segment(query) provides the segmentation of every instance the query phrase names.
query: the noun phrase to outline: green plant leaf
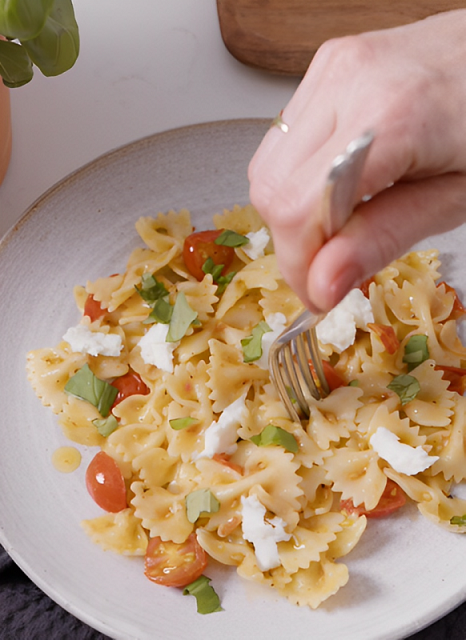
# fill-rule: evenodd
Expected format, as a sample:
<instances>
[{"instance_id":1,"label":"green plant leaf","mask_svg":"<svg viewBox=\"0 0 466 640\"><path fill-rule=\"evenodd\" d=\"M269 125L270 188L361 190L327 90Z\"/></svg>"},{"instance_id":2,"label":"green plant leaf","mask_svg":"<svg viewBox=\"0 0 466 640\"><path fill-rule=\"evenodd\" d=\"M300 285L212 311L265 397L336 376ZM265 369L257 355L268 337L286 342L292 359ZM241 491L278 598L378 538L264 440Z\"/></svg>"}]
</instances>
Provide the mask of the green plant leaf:
<instances>
[{"instance_id":1,"label":"green plant leaf","mask_svg":"<svg viewBox=\"0 0 466 640\"><path fill-rule=\"evenodd\" d=\"M23 47L17 43L0 40L0 74L3 79L3 83L8 87L13 88L22 86L30 81L33 76L33 65L27 53Z\"/></svg>"},{"instance_id":2,"label":"green plant leaf","mask_svg":"<svg viewBox=\"0 0 466 640\"><path fill-rule=\"evenodd\" d=\"M403 361L408 364L408 371L411 371L429 358L429 352L427 344L427 336L422 334L418 334L411 336L405 346Z\"/></svg>"},{"instance_id":3,"label":"green plant leaf","mask_svg":"<svg viewBox=\"0 0 466 640\"><path fill-rule=\"evenodd\" d=\"M220 502L209 489L199 489L187 494L185 498L185 502L188 522L194 523L202 516L210 515L210 514L218 512L220 508Z\"/></svg>"},{"instance_id":4,"label":"green plant leaf","mask_svg":"<svg viewBox=\"0 0 466 640\"><path fill-rule=\"evenodd\" d=\"M215 244L224 246L233 247L239 247L249 243L250 242L249 238L234 231L226 229L214 240Z\"/></svg>"},{"instance_id":5,"label":"green plant leaf","mask_svg":"<svg viewBox=\"0 0 466 640\"><path fill-rule=\"evenodd\" d=\"M411 401L416 397L420 390L420 385L418 380L414 377L407 374L402 374L395 377L387 386L387 388L395 392L399 397L402 405L404 405Z\"/></svg>"},{"instance_id":6,"label":"green plant leaf","mask_svg":"<svg viewBox=\"0 0 466 640\"><path fill-rule=\"evenodd\" d=\"M141 286L137 287L135 284L135 289L145 302L152 305L158 300L166 297L169 293L165 286L162 282L157 281L153 275L148 273L143 273L141 280Z\"/></svg>"},{"instance_id":7,"label":"green plant leaf","mask_svg":"<svg viewBox=\"0 0 466 640\"><path fill-rule=\"evenodd\" d=\"M54 0L0 0L0 33L10 39L16 39L22 41L28 40L37 36L41 32L54 4Z\"/></svg>"},{"instance_id":8,"label":"green plant leaf","mask_svg":"<svg viewBox=\"0 0 466 640\"><path fill-rule=\"evenodd\" d=\"M65 392L78 398L89 402L97 408L100 413L104 418L108 416L111 407L118 393L118 389L107 382L100 379L95 376L86 363L82 368L77 371L76 374L69 379L64 388Z\"/></svg>"},{"instance_id":9,"label":"green plant leaf","mask_svg":"<svg viewBox=\"0 0 466 640\"><path fill-rule=\"evenodd\" d=\"M111 413L105 418L92 420L92 422L101 436L108 437L114 431L118 428L118 421L114 415Z\"/></svg>"},{"instance_id":10,"label":"green plant leaf","mask_svg":"<svg viewBox=\"0 0 466 640\"><path fill-rule=\"evenodd\" d=\"M297 453L299 449L298 443L294 435L280 427L272 424L268 424L259 435L253 436L249 439L258 446L282 446L284 449L293 453Z\"/></svg>"},{"instance_id":11,"label":"green plant leaf","mask_svg":"<svg viewBox=\"0 0 466 640\"><path fill-rule=\"evenodd\" d=\"M206 576L202 575L183 589L183 595L192 595L196 598L197 604L197 612L201 614L209 614L214 612L218 612L223 610L221 606L219 597L213 588L210 584L211 579Z\"/></svg>"},{"instance_id":12,"label":"green plant leaf","mask_svg":"<svg viewBox=\"0 0 466 640\"><path fill-rule=\"evenodd\" d=\"M243 355L243 361L246 363L251 363L261 358L262 354L262 338L264 333L271 332L272 330L265 321L260 321L252 330L251 335L241 340Z\"/></svg>"},{"instance_id":13,"label":"green plant leaf","mask_svg":"<svg viewBox=\"0 0 466 640\"><path fill-rule=\"evenodd\" d=\"M68 70L74 65L79 53L79 32L71 0L55 0L51 11L43 27L38 36L22 43L34 64L36 64L45 76L56 76Z\"/></svg>"},{"instance_id":14,"label":"green plant leaf","mask_svg":"<svg viewBox=\"0 0 466 640\"><path fill-rule=\"evenodd\" d=\"M460 526L466 526L466 515L462 515L464 516L454 516L450 518L450 524Z\"/></svg>"},{"instance_id":15,"label":"green plant leaf","mask_svg":"<svg viewBox=\"0 0 466 640\"><path fill-rule=\"evenodd\" d=\"M176 298L169 325L169 330L166 338L166 342L176 342L182 339L192 322L196 320L198 314L189 306L184 292L179 292Z\"/></svg>"},{"instance_id":16,"label":"green plant leaf","mask_svg":"<svg viewBox=\"0 0 466 640\"><path fill-rule=\"evenodd\" d=\"M177 430L182 430L200 422L195 418L189 416L187 417L177 418L169 420L169 423L172 429Z\"/></svg>"}]
</instances>

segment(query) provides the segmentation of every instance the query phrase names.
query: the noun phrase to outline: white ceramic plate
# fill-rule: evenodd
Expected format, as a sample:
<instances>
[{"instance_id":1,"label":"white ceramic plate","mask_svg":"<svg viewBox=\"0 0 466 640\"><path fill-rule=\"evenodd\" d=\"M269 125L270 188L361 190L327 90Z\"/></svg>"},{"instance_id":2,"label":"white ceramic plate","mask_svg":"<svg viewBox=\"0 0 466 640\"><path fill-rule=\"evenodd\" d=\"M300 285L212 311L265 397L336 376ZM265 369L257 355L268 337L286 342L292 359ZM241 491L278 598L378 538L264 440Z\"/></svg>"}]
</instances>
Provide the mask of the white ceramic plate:
<instances>
[{"instance_id":1,"label":"white ceramic plate","mask_svg":"<svg viewBox=\"0 0 466 640\"><path fill-rule=\"evenodd\" d=\"M466 598L466 537L445 533L422 518L414 507L381 522L371 521L361 543L346 560L350 570L350 582L317 611L295 607L268 590L239 579L234 569L213 568L208 572L221 598L225 611L207 616L197 615L194 598L183 597L179 591L156 586L144 578L141 559L120 557L100 550L83 534L79 521L99 514L83 485L84 464L74 474L62 475L51 464L52 451L66 443L51 411L39 404L25 377L25 358L28 350L57 344L66 329L78 320L72 296L72 286L122 269L130 251L138 242L133 224L139 216L185 207L192 211L198 228L207 227L213 213L248 201L247 164L268 126L266 120L243 120L207 124L176 130L144 139L95 160L54 187L36 202L0 245L0 283L2 352L0 378L2 417L0 424L0 541L22 568L52 599L92 626L114 638L124 640L174 639L204 640L215 636L227 640L290 638L294 639L382 640L406 637L448 612ZM437 247L444 253L444 275L461 291L466 234L464 228L422 244Z\"/></svg>"}]
</instances>

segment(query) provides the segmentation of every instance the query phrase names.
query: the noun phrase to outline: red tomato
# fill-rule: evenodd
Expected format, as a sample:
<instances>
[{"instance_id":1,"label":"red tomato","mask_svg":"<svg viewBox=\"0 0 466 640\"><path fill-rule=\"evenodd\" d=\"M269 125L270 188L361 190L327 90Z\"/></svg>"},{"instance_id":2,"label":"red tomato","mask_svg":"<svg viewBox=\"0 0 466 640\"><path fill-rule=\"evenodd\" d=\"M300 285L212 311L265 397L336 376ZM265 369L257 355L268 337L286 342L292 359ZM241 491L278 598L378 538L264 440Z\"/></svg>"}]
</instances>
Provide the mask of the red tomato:
<instances>
[{"instance_id":1,"label":"red tomato","mask_svg":"<svg viewBox=\"0 0 466 640\"><path fill-rule=\"evenodd\" d=\"M388 479L385 489L376 507L368 512L362 504L356 508L351 500L342 500L340 504L341 511L345 511L349 514L364 515L370 518L375 518L388 516L405 504L406 500L406 496L403 490L394 482L390 479Z\"/></svg>"},{"instance_id":2,"label":"red tomato","mask_svg":"<svg viewBox=\"0 0 466 640\"><path fill-rule=\"evenodd\" d=\"M363 281L359 287L365 296L365 297L369 298L369 287L371 283L375 281L374 277L371 277Z\"/></svg>"},{"instance_id":3,"label":"red tomato","mask_svg":"<svg viewBox=\"0 0 466 640\"><path fill-rule=\"evenodd\" d=\"M111 384L119 390L111 409L112 409L123 400L128 397L135 394L146 395L150 393L150 389L142 380L139 374L130 369L126 374L115 379Z\"/></svg>"},{"instance_id":4,"label":"red tomato","mask_svg":"<svg viewBox=\"0 0 466 640\"><path fill-rule=\"evenodd\" d=\"M105 315L107 310L102 308L100 302L95 300L92 294L89 294L87 298L85 303L83 315L88 316L92 322Z\"/></svg>"},{"instance_id":5,"label":"red tomato","mask_svg":"<svg viewBox=\"0 0 466 640\"><path fill-rule=\"evenodd\" d=\"M446 283L441 281L437 286L438 287L444 284L446 292L452 292L454 295L454 301L450 317L456 319L460 317L466 313L466 309L461 302L455 289Z\"/></svg>"},{"instance_id":6,"label":"red tomato","mask_svg":"<svg viewBox=\"0 0 466 640\"><path fill-rule=\"evenodd\" d=\"M322 360L323 370L326 379L330 390L331 391L343 386L347 386L346 382L329 362L325 360ZM312 361L309 361L309 365L311 370L311 374L318 384L317 375L314 368Z\"/></svg>"},{"instance_id":7,"label":"red tomato","mask_svg":"<svg viewBox=\"0 0 466 640\"><path fill-rule=\"evenodd\" d=\"M456 367L441 365L436 365L434 370L439 370L443 372L443 379L449 381L449 385L448 390L463 395L466 389L466 369Z\"/></svg>"},{"instance_id":8,"label":"red tomato","mask_svg":"<svg viewBox=\"0 0 466 640\"><path fill-rule=\"evenodd\" d=\"M200 281L204 278L205 274L201 268L210 256L216 265L224 265L221 275L225 275L228 268L232 263L235 253L234 248L215 244L215 239L220 236L224 229L220 230L212 230L196 232L192 234L185 239L183 250L183 257L187 268L191 274Z\"/></svg>"},{"instance_id":9,"label":"red tomato","mask_svg":"<svg viewBox=\"0 0 466 640\"><path fill-rule=\"evenodd\" d=\"M223 453L217 453L213 455L212 459L221 464L234 470L240 474L243 474L244 468L237 464L230 461L230 455Z\"/></svg>"},{"instance_id":10,"label":"red tomato","mask_svg":"<svg viewBox=\"0 0 466 640\"><path fill-rule=\"evenodd\" d=\"M101 450L93 459L89 465L86 472L86 486L90 495L101 508L109 512L119 512L127 507L126 490L124 479L118 466L114 459Z\"/></svg>"},{"instance_id":11,"label":"red tomato","mask_svg":"<svg viewBox=\"0 0 466 640\"><path fill-rule=\"evenodd\" d=\"M400 343L392 326L374 323L368 323L367 325L369 329L373 331L380 339L383 344L385 349L389 354L393 355L399 349Z\"/></svg>"},{"instance_id":12,"label":"red tomato","mask_svg":"<svg viewBox=\"0 0 466 640\"><path fill-rule=\"evenodd\" d=\"M178 544L171 541L162 541L160 537L151 538L148 545L145 556L145 574L148 579L161 585L175 587L183 587L189 584L201 576L207 564L207 554L199 544L195 534L191 533L184 543Z\"/></svg>"}]
</instances>

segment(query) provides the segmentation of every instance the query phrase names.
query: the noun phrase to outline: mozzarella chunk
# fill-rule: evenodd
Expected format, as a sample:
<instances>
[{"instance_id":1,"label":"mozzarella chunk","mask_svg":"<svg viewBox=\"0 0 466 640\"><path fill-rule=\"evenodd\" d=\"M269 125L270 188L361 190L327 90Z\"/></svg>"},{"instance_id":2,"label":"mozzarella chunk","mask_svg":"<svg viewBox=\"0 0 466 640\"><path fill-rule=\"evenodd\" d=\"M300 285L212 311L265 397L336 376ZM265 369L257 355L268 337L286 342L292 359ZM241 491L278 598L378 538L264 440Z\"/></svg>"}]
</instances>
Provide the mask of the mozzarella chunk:
<instances>
[{"instance_id":1,"label":"mozzarella chunk","mask_svg":"<svg viewBox=\"0 0 466 640\"><path fill-rule=\"evenodd\" d=\"M367 330L367 323L374 322L374 318L370 302L364 295L360 289L356 288L350 291L344 299L319 322L316 328L317 336L319 340L322 344L331 344L339 354L355 342L356 330L358 328Z\"/></svg>"},{"instance_id":2,"label":"mozzarella chunk","mask_svg":"<svg viewBox=\"0 0 466 640\"><path fill-rule=\"evenodd\" d=\"M145 364L150 364L155 366L160 369L169 373L173 373L173 352L180 342L166 342L166 338L169 330L169 324L155 323L139 341L138 344L141 350L141 356Z\"/></svg>"},{"instance_id":3,"label":"mozzarella chunk","mask_svg":"<svg viewBox=\"0 0 466 640\"><path fill-rule=\"evenodd\" d=\"M243 251L250 259L255 260L259 258L264 256L264 251L266 247L269 242L270 238L268 231L264 226L256 232L251 232L246 234L246 236L249 240L248 244L242 246Z\"/></svg>"},{"instance_id":4,"label":"mozzarella chunk","mask_svg":"<svg viewBox=\"0 0 466 640\"><path fill-rule=\"evenodd\" d=\"M413 447L400 442L398 436L384 427L379 427L369 440L372 447L378 454L382 458L396 471L408 475L414 475L423 471L430 467L439 459L438 456L430 456L421 446Z\"/></svg>"},{"instance_id":5,"label":"mozzarella chunk","mask_svg":"<svg viewBox=\"0 0 466 640\"><path fill-rule=\"evenodd\" d=\"M216 454L225 453L229 455L235 452L237 448L237 441L238 437L237 432L246 415L245 394L224 409L217 421L212 422L205 432L204 449L196 458L206 457L211 458Z\"/></svg>"},{"instance_id":6,"label":"mozzarella chunk","mask_svg":"<svg viewBox=\"0 0 466 640\"><path fill-rule=\"evenodd\" d=\"M270 348L272 344L284 330L286 327L286 316L279 312L268 315L265 321L272 331L264 333L261 340L262 354L260 358L254 363L263 369L268 370L268 361Z\"/></svg>"},{"instance_id":7,"label":"mozzarella chunk","mask_svg":"<svg viewBox=\"0 0 466 640\"><path fill-rule=\"evenodd\" d=\"M287 533L284 528L287 523L277 516L272 519L268 522L265 519L266 509L254 494L247 497L241 495L242 513L242 525L243 537L254 545L255 554L258 566L261 571L267 571L280 565L280 559L278 553L277 543L281 541L286 541L291 538L291 534Z\"/></svg>"},{"instance_id":8,"label":"mozzarella chunk","mask_svg":"<svg viewBox=\"0 0 466 640\"><path fill-rule=\"evenodd\" d=\"M92 331L84 325L78 325L68 329L62 338L70 345L73 352L86 353L93 356L102 355L115 357L120 355L123 346L121 336L117 334L108 334L96 331Z\"/></svg>"}]
</instances>

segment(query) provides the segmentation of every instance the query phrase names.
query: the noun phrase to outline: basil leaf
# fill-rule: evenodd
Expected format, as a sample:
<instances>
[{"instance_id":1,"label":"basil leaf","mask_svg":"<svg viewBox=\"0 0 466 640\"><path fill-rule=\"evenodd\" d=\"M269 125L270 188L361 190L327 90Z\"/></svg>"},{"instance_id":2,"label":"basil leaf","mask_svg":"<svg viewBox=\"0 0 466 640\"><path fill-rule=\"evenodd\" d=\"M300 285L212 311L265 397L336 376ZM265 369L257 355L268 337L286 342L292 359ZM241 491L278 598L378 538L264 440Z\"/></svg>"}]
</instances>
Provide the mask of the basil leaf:
<instances>
[{"instance_id":1,"label":"basil leaf","mask_svg":"<svg viewBox=\"0 0 466 640\"><path fill-rule=\"evenodd\" d=\"M153 275L148 273L143 273L141 280L141 286L138 288L135 284L135 289L145 302L151 304L155 303L159 299L167 297L169 293L165 286L162 282L157 281Z\"/></svg>"},{"instance_id":2,"label":"basil leaf","mask_svg":"<svg viewBox=\"0 0 466 640\"><path fill-rule=\"evenodd\" d=\"M100 413L104 418L108 416L111 407L118 393L118 389L107 382L96 377L92 372L86 363L76 374L69 379L64 388L65 392L78 398L89 402L97 408Z\"/></svg>"},{"instance_id":3,"label":"basil leaf","mask_svg":"<svg viewBox=\"0 0 466 640\"><path fill-rule=\"evenodd\" d=\"M3 79L3 83L8 87L13 88L22 86L29 82L33 76L33 65L27 53L23 47L17 43L0 40L0 74Z\"/></svg>"},{"instance_id":4,"label":"basil leaf","mask_svg":"<svg viewBox=\"0 0 466 640\"><path fill-rule=\"evenodd\" d=\"M218 500L209 489L198 489L186 495L185 500L188 521L194 523L202 516L218 512L220 508L220 503Z\"/></svg>"},{"instance_id":5,"label":"basil leaf","mask_svg":"<svg viewBox=\"0 0 466 640\"><path fill-rule=\"evenodd\" d=\"M394 380L386 387L395 392L400 398L402 406L411 401L416 397L420 390L420 384L416 378L407 374L402 374L392 379Z\"/></svg>"},{"instance_id":6,"label":"basil leaf","mask_svg":"<svg viewBox=\"0 0 466 640\"><path fill-rule=\"evenodd\" d=\"M158 299L155 303L153 309L147 318L143 320L143 324L148 324L157 322L163 324L169 324L172 317L174 307L168 302L168 297Z\"/></svg>"},{"instance_id":7,"label":"basil leaf","mask_svg":"<svg viewBox=\"0 0 466 640\"><path fill-rule=\"evenodd\" d=\"M453 516L450 520L450 524L460 526L466 526L466 515L462 515L464 516Z\"/></svg>"},{"instance_id":8,"label":"basil leaf","mask_svg":"<svg viewBox=\"0 0 466 640\"><path fill-rule=\"evenodd\" d=\"M265 321L260 321L252 330L252 335L241 340L241 342L243 353L243 362L248 363L253 362L259 359L262 355L262 338L265 333L272 331Z\"/></svg>"},{"instance_id":9,"label":"basil leaf","mask_svg":"<svg viewBox=\"0 0 466 640\"><path fill-rule=\"evenodd\" d=\"M207 614L223 610L220 603L220 599L211 585L210 586L211 579L206 576L202 575L183 589L183 595L192 595L196 598L197 606L197 612L201 614Z\"/></svg>"},{"instance_id":10,"label":"basil leaf","mask_svg":"<svg viewBox=\"0 0 466 640\"><path fill-rule=\"evenodd\" d=\"M101 419L96 419L91 422L96 426L97 430L102 436L107 437L112 433L118 428L118 421L114 415L111 412L108 417Z\"/></svg>"},{"instance_id":11,"label":"basil leaf","mask_svg":"<svg viewBox=\"0 0 466 640\"><path fill-rule=\"evenodd\" d=\"M79 53L79 32L74 13L73 5L71 0L54 0L52 8L43 27L36 37L22 42L29 56L45 76L56 76L68 70L74 65Z\"/></svg>"},{"instance_id":12,"label":"basil leaf","mask_svg":"<svg viewBox=\"0 0 466 640\"><path fill-rule=\"evenodd\" d=\"M216 264L210 256L202 266L202 271L206 274L211 274L214 282L218 282L218 280L221 276L221 273L225 265L221 264Z\"/></svg>"},{"instance_id":13,"label":"basil leaf","mask_svg":"<svg viewBox=\"0 0 466 640\"><path fill-rule=\"evenodd\" d=\"M188 417L178 418L169 420L169 423L172 429L177 430L182 430L187 428L195 424L197 424L200 422L196 418Z\"/></svg>"},{"instance_id":14,"label":"basil leaf","mask_svg":"<svg viewBox=\"0 0 466 640\"><path fill-rule=\"evenodd\" d=\"M235 231L226 229L214 240L215 244L230 247L239 247L249 243L251 241L246 236L239 234Z\"/></svg>"},{"instance_id":15,"label":"basil leaf","mask_svg":"<svg viewBox=\"0 0 466 640\"><path fill-rule=\"evenodd\" d=\"M177 342L185 335L187 330L193 321L196 320L198 314L189 306L184 292L179 292L177 296L169 324L169 330L166 338L166 342Z\"/></svg>"},{"instance_id":16,"label":"basil leaf","mask_svg":"<svg viewBox=\"0 0 466 640\"><path fill-rule=\"evenodd\" d=\"M224 276L220 276L217 281L218 287L217 292L218 294L223 293L226 287L231 281L236 274L236 273L237 272L233 271Z\"/></svg>"},{"instance_id":17,"label":"basil leaf","mask_svg":"<svg viewBox=\"0 0 466 640\"><path fill-rule=\"evenodd\" d=\"M294 453L298 453L298 443L294 435L279 427L272 424L269 424L259 435L253 436L249 439L258 446L271 446L276 445L281 446L286 450Z\"/></svg>"},{"instance_id":18,"label":"basil leaf","mask_svg":"<svg viewBox=\"0 0 466 640\"><path fill-rule=\"evenodd\" d=\"M54 0L0 0L0 33L10 39L16 39L21 41L36 37L43 28L46 20L54 4Z\"/></svg>"},{"instance_id":19,"label":"basil leaf","mask_svg":"<svg viewBox=\"0 0 466 640\"><path fill-rule=\"evenodd\" d=\"M358 379L352 379L348 384L348 386L353 387L359 387L360 383Z\"/></svg>"},{"instance_id":20,"label":"basil leaf","mask_svg":"<svg viewBox=\"0 0 466 640\"><path fill-rule=\"evenodd\" d=\"M429 352L427 344L427 335L412 335L405 346L403 361L408 364L408 371L412 370L429 358Z\"/></svg>"}]
</instances>

